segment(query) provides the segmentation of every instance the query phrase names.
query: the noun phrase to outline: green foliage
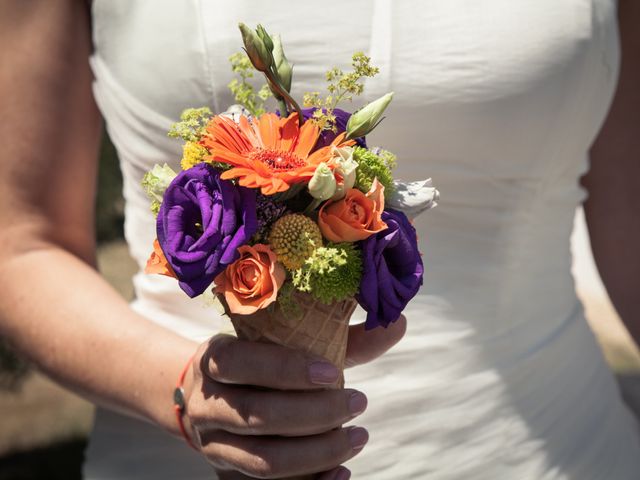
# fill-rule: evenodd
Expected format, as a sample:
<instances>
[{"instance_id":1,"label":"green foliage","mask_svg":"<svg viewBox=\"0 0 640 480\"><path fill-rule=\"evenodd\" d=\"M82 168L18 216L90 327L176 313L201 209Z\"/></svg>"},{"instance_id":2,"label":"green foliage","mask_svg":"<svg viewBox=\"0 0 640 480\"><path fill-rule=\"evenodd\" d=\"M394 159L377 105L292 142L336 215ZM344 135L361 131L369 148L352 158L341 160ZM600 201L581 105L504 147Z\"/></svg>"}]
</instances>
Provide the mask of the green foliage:
<instances>
[{"instance_id":1,"label":"green foliage","mask_svg":"<svg viewBox=\"0 0 640 480\"><path fill-rule=\"evenodd\" d=\"M365 193L370 190L375 178L385 187L384 193L386 197L390 196L394 190L392 170L396 167L396 156L390 152L382 149L377 149L376 153L362 147L355 147L353 151L353 158L358 164L356 171L356 178L355 187Z\"/></svg>"},{"instance_id":2,"label":"green foliage","mask_svg":"<svg viewBox=\"0 0 640 480\"><path fill-rule=\"evenodd\" d=\"M311 257L307 259L301 268L292 272L292 283L300 291L309 293L324 303L328 304L352 297L357 293L362 275L362 260L360 251L351 243L342 243L338 244L330 244L325 247L321 247L315 250Z\"/></svg>"},{"instance_id":3,"label":"green foliage","mask_svg":"<svg viewBox=\"0 0 640 480\"><path fill-rule=\"evenodd\" d=\"M364 90L364 78L373 77L379 72L379 68L371 66L369 57L362 52L356 52L352 58L352 65L353 71L345 72L336 67L326 72L327 89L329 93L326 97L322 98L319 92L308 92L304 94L303 103L305 107L316 107L317 109L313 116L313 121L323 130L335 130L335 116L333 112L340 102L347 101L352 101L355 96L359 96Z\"/></svg>"},{"instance_id":4,"label":"green foliage","mask_svg":"<svg viewBox=\"0 0 640 480\"><path fill-rule=\"evenodd\" d=\"M193 142L198 140L204 133L206 126L213 114L208 107L203 107L201 108L189 108L183 111L180 117L180 121L172 125L170 130L168 136L172 138L180 138L188 142Z\"/></svg>"},{"instance_id":5,"label":"green foliage","mask_svg":"<svg viewBox=\"0 0 640 480\"><path fill-rule=\"evenodd\" d=\"M291 282L287 281L281 287L278 292L277 302L280 309L283 314L288 317L297 317L301 314L302 310L297 300L294 296L296 290Z\"/></svg>"},{"instance_id":6,"label":"green foliage","mask_svg":"<svg viewBox=\"0 0 640 480\"><path fill-rule=\"evenodd\" d=\"M243 106L254 116L259 116L266 112L265 102L272 94L267 84L263 84L256 94L254 87L249 80L254 77L254 68L246 53L238 52L228 57L231 63L232 71L240 77L231 81L228 86L234 96L236 102Z\"/></svg>"}]
</instances>

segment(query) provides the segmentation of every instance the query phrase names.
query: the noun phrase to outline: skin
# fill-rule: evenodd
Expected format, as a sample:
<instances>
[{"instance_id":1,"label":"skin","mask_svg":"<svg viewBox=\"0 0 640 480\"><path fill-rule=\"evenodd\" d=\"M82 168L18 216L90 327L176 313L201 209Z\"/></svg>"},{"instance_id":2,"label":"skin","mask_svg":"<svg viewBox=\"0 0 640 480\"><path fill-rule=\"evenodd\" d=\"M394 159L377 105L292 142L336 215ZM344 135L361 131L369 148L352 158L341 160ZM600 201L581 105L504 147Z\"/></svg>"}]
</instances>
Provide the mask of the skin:
<instances>
[{"instance_id":1,"label":"skin","mask_svg":"<svg viewBox=\"0 0 640 480\"><path fill-rule=\"evenodd\" d=\"M227 336L217 336L200 346L135 314L96 271L93 209L101 122L91 91L92 77L87 60L91 44L87 3L76 0L39 1L31 0L6 0L0 2L1 92L0 150L2 170L0 177L0 302L0 333L55 380L99 405L156 423L173 434L180 435L173 411L173 388L184 364L196 352L185 381L186 426L205 457L227 478L238 478L238 472L259 478L276 478L323 471L326 479L349 473L339 465L360 452L368 438L366 430L340 427L366 409L366 396L351 389L328 390L337 380L336 368L320 359L277 346L258 346ZM352 328L347 360L351 365L372 360L396 343L403 335L406 323L402 318L391 330L365 334L362 327Z\"/></svg>"},{"instance_id":2,"label":"skin","mask_svg":"<svg viewBox=\"0 0 640 480\"><path fill-rule=\"evenodd\" d=\"M4 93L0 105L0 150L2 170L0 185L0 332L44 371L65 386L99 404L155 423L178 436L172 405L173 386L187 359L195 353L185 384L187 407L185 422L195 442L223 478L275 478L320 471L326 480L349 474L340 464L360 452L368 437L365 430L340 427L363 410L362 394L349 389L327 390L337 378L337 372L320 359L272 345L257 345L220 335L199 346L135 314L96 272L93 207L100 126L100 117L91 95L91 74L87 62L91 41L86 3L79 0L5 0L0 3L0 91ZM592 153L592 170L583 180L591 195L585 206L594 254L612 300L637 341L640 337L640 308L633 291L640 271L640 204L638 200L640 133L636 116L640 109L640 34L633 26L640 24L640 7L632 0L620 0L623 58L622 79L612 110ZM377 329L364 335L362 327L352 328L347 361L351 365L373 360L403 336L406 323L403 317L388 330ZM348 408L352 399L361 398L356 412Z\"/></svg>"}]
</instances>

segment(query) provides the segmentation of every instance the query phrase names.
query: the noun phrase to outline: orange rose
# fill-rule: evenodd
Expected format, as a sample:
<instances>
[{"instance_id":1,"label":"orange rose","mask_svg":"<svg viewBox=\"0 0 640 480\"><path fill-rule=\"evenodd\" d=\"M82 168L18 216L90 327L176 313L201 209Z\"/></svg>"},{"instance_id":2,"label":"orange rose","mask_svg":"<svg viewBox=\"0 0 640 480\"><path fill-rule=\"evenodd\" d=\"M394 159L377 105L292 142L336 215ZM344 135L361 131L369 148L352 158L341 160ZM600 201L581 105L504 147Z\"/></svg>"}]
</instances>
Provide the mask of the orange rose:
<instances>
[{"instance_id":1,"label":"orange rose","mask_svg":"<svg viewBox=\"0 0 640 480\"><path fill-rule=\"evenodd\" d=\"M267 245L257 244L253 246L244 245L238 248L241 257L226 268L224 272L220 273L214 280L216 293L223 294L231 313L243 315L251 314L268 306L276 300L278 290L284 282L286 274L282 265L277 262L276 256Z\"/></svg>"},{"instance_id":2,"label":"orange rose","mask_svg":"<svg viewBox=\"0 0 640 480\"><path fill-rule=\"evenodd\" d=\"M384 186L375 179L370 190L366 195L356 189L350 189L343 199L333 202L328 202L323 205L319 212L318 224L324 237L333 242L353 242L363 240L371 235L387 228L386 223L380 218L384 208Z\"/></svg>"},{"instance_id":3,"label":"orange rose","mask_svg":"<svg viewBox=\"0 0 640 480\"><path fill-rule=\"evenodd\" d=\"M155 239L153 245L154 250L148 260L145 269L145 273L150 274L159 274L175 278L177 277L167 260L161 248L157 239Z\"/></svg>"}]
</instances>

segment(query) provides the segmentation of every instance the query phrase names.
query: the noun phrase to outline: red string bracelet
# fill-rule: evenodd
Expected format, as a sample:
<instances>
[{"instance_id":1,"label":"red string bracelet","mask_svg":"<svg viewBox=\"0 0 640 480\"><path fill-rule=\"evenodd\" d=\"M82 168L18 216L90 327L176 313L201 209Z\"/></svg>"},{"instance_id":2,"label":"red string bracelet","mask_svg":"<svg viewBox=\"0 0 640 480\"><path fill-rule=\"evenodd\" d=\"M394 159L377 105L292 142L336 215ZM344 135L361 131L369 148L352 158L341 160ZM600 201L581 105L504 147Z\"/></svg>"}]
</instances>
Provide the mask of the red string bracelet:
<instances>
[{"instance_id":1,"label":"red string bracelet","mask_svg":"<svg viewBox=\"0 0 640 480\"><path fill-rule=\"evenodd\" d=\"M199 451L186 431L183 420L183 415L185 411L185 402L183 385L186 374L192 362L195 355L191 356L181 372L177 382L173 397L174 401L173 407L176 414L176 417L180 432L188 445L195 450Z\"/></svg>"}]
</instances>

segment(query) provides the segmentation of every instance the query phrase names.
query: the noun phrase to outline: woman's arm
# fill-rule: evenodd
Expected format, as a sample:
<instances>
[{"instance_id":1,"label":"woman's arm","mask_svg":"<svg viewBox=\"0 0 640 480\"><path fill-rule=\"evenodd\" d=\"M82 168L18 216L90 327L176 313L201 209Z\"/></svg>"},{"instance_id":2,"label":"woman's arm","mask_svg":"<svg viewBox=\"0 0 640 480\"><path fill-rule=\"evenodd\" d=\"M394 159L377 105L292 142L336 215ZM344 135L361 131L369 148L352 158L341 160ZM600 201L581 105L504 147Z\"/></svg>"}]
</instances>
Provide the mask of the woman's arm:
<instances>
[{"instance_id":1,"label":"woman's arm","mask_svg":"<svg viewBox=\"0 0 640 480\"><path fill-rule=\"evenodd\" d=\"M185 384L187 407L185 419L207 459L221 470L237 470L263 479L330 470L358 453L366 442L366 430L340 427L364 411L367 397L353 390L326 390L339 377L335 367L309 355L273 345L257 345L221 335L199 346L135 314L95 271L94 213L96 165L101 122L91 92L92 77L88 63L91 41L87 4L82 0L39 1L3 0L0 4L0 200L0 333L56 380L101 405L155 422L170 432L179 433L172 406L173 387L186 360L197 351ZM351 363L367 361L384 352L404 334L404 318L384 332L368 333L364 339L362 326L353 329L348 351Z\"/></svg>"},{"instance_id":2,"label":"woman's arm","mask_svg":"<svg viewBox=\"0 0 640 480\"><path fill-rule=\"evenodd\" d=\"M179 373L180 365L195 350L196 345L159 328L133 313L125 302L106 284L95 270L94 207L97 154L101 128L100 117L91 95L92 78L88 63L91 43L89 20L84 1L25 1L17 0L0 2L1 93L0 155L0 331L43 370L63 384L103 405L170 425L171 387Z\"/></svg>"},{"instance_id":3,"label":"woman's arm","mask_svg":"<svg viewBox=\"0 0 640 480\"><path fill-rule=\"evenodd\" d=\"M609 114L604 126L591 150L591 169L582 181L590 194L584 206L594 257L605 286L614 305L637 344L640 345L640 28L640 3L635 0L619 0L619 21L621 38L622 60L619 85Z\"/></svg>"}]
</instances>

